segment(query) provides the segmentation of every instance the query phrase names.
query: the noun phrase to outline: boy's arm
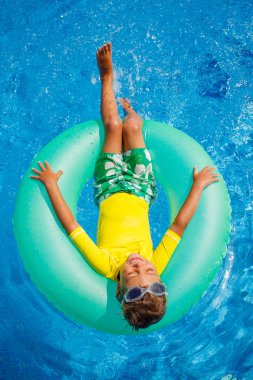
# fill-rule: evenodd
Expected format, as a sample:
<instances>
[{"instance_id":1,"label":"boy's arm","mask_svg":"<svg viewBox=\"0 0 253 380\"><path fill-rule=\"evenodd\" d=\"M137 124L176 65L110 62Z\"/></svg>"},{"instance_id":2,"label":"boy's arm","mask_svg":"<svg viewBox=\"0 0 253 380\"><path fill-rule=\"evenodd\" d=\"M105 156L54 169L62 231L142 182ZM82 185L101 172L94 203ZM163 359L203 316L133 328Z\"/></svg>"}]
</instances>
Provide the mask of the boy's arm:
<instances>
[{"instance_id":1,"label":"boy's arm","mask_svg":"<svg viewBox=\"0 0 253 380\"><path fill-rule=\"evenodd\" d=\"M97 246L77 222L74 217L74 216L66 203L59 189L57 182L63 173L60 169L56 174L52 171L50 166L46 160L45 162L45 168L41 162L38 162L42 172L33 168L32 169L39 176L29 176L32 178L41 181L45 186L56 214L59 220L69 236L69 237L73 243L95 270L102 275L109 278L113 276L110 254Z\"/></svg>"},{"instance_id":2,"label":"boy's arm","mask_svg":"<svg viewBox=\"0 0 253 380\"><path fill-rule=\"evenodd\" d=\"M203 190L209 185L214 182L219 182L218 174L212 172L216 169L214 167L206 166L201 172L197 173L196 167L194 168L193 177L193 184L189 193L184 203L175 219L169 228L171 230L178 234L181 238L186 228L193 216L198 206L201 196Z\"/></svg>"},{"instance_id":3,"label":"boy's arm","mask_svg":"<svg viewBox=\"0 0 253 380\"><path fill-rule=\"evenodd\" d=\"M31 169L39 176L30 176L30 178L36 179L40 181L44 184L47 191L53 207L57 216L63 227L69 235L74 229L80 226L75 219L74 216L63 198L59 188L57 182L63 173L61 169L56 173L53 172L50 166L46 160L45 162L45 168L41 162L39 162L39 165L42 171L42 172L33 168Z\"/></svg>"}]
</instances>

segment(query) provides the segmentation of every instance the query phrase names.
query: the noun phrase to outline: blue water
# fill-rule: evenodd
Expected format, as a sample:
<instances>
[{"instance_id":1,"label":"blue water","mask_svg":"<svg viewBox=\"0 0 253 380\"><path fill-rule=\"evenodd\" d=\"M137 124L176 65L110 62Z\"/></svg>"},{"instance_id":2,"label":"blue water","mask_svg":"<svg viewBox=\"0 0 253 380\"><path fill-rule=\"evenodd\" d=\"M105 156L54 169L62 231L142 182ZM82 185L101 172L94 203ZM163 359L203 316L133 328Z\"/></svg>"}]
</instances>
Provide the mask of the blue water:
<instances>
[{"instance_id":1,"label":"blue water","mask_svg":"<svg viewBox=\"0 0 253 380\"><path fill-rule=\"evenodd\" d=\"M199 0L138 1L32 0L2 0L0 6L1 95L0 158L1 273L0 380L84 379L221 380L253 380L253 318L252 185L253 96L252 85L253 63L252 0L203 1ZM100 82L95 59L95 49L108 40L113 44L116 95L130 98L144 119L154 119L170 123L194 138L206 149L224 177L231 197L232 213L232 229L226 258L220 271L199 303L182 319L165 329L146 336L113 336L73 323L52 307L37 290L24 271L13 235L12 218L17 193L22 177L34 156L56 135L80 122L99 117ZM98 212L92 200L92 192L88 183L83 192L79 204L79 220L94 239ZM159 241L169 222L168 211L163 192L159 187L160 198L151 211L151 225L154 244Z\"/></svg>"}]
</instances>

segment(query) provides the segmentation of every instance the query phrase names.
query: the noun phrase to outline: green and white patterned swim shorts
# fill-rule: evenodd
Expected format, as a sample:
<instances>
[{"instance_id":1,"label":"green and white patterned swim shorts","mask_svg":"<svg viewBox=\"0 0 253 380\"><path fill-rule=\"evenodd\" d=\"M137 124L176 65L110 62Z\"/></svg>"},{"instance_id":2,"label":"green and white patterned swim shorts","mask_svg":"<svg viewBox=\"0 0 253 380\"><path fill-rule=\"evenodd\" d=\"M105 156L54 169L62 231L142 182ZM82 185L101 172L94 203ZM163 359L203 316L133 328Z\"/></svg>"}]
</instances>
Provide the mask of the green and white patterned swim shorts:
<instances>
[{"instance_id":1,"label":"green and white patterned swim shorts","mask_svg":"<svg viewBox=\"0 0 253 380\"><path fill-rule=\"evenodd\" d=\"M121 154L100 152L96 164L94 172L94 178L95 180L92 185L94 189L94 199L97 206L104 200L115 193L120 192L129 192L145 200L150 206L154 203L157 197L157 188L152 166L152 162L150 153L147 148L134 148L136 149L129 150Z\"/></svg>"}]
</instances>

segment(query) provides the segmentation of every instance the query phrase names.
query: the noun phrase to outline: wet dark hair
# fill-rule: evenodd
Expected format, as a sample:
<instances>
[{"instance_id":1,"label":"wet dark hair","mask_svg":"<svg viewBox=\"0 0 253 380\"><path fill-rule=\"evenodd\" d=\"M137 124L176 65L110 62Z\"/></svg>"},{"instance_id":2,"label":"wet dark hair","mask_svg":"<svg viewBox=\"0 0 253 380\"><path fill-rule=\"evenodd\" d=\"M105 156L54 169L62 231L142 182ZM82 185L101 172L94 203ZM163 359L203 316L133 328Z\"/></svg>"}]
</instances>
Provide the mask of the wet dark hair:
<instances>
[{"instance_id":1,"label":"wet dark hair","mask_svg":"<svg viewBox=\"0 0 253 380\"><path fill-rule=\"evenodd\" d=\"M122 309L124 317L133 328L133 329L137 331L141 328L146 328L153 324L154 324L160 321L164 315L166 311L167 300L166 299L166 295L158 296L154 295L150 293L146 293L141 299L133 302L127 302L123 305Z\"/></svg>"}]
</instances>

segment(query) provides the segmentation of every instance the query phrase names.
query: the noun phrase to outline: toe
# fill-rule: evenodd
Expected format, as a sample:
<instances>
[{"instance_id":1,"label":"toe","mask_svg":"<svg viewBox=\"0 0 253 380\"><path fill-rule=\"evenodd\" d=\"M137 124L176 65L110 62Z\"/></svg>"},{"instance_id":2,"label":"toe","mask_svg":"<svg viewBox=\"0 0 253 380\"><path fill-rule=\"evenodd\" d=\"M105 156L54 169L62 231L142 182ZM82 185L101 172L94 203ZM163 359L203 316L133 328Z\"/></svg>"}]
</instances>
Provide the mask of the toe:
<instances>
[{"instance_id":1,"label":"toe","mask_svg":"<svg viewBox=\"0 0 253 380\"><path fill-rule=\"evenodd\" d=\"M107 44L108 51L111 51L112 47L112 45L109 41Z\"/></svg>"}]
</instances>

